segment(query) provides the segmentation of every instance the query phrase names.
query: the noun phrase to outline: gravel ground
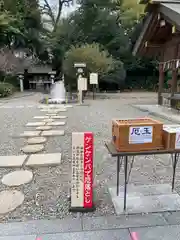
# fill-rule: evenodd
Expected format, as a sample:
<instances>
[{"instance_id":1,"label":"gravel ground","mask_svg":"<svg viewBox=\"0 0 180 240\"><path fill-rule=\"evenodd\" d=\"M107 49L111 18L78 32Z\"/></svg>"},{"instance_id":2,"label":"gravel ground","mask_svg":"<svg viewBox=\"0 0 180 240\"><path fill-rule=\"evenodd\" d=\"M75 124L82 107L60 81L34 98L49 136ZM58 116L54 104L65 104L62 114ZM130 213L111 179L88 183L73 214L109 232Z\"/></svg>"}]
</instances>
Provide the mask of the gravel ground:
<instances>
[{"instance_id":1,"label":"gravel ground","mask_svg":"<svg viewBox=\"0 0 180 240\"><path fill-rule=\"evenodd\" d=\"M25 193L25 200L23 204L13 212L1 217L0 218L1 222L8 221L21 221L33 219L43 219L62 218L68 216L75 217L79 217L83 214L74 213L74 214L68 212L69 204L67 200L69 193L69 189L71 177L71 133L74 131L90 131L94 132L95 138L94 182L96 212L84 214L90 216L110 215L115 214L111 200L108 193L108 186L116 185L116 159L110 157L104 146L104 142L111 139L111 122L112 118L125 118L142 117L148 114L130 106L133 104L139 104L143 102L155 102L153 94L137 94L127 93L108 99L85 100L88 106L75 106L69 109L67 113L62 113L62 115L68 114L66 127L56 127L56 129L65 129L65 136L61 137L52 137L48 139L44 152L49 153L62 152L63 156L62 164L57 167L46 167L33 169L34 177L33 182L17 188L21 190ZM0 155L16 155L20 153L19 149L23 146L25 140L19 139L13 139L11 135L19 134L28 128L24 127L26 123L32 120L34 115L44 115L35 106L30 109L26 108L20 109L0 109L1 136ZM130 179L130 183L143 184L148 184L166 182L171 182L171 172L169 156L149 156L147 157L138 157L135 162ZM0 179L6 173L12 171L12 169L0 169ZM180 182L180 170L178 167L177 174L177 186ZM27 99L26 104L33 103L33 99ZM0 191L8 188L0 184ZM123 174L119 177L123 185ZM21 100L16 100L16 104L20 104ZM33 105L38 105L35 99ZM12 104L12 100L6 104ZM166 123L170 123L170 122L162 120Z\"/></svg>"}]
</instances>

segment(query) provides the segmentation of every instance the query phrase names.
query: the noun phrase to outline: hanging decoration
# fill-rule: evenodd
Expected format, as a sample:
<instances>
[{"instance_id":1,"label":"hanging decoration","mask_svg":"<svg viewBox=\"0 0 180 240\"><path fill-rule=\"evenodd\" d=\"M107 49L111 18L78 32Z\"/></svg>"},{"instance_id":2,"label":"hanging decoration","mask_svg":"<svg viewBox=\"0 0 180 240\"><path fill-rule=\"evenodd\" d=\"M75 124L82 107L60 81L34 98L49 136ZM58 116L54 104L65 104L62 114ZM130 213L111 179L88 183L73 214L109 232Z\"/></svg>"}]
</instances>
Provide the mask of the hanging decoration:
<instances>
[{"instance_id":1,"label":"hanging decoration","mask_svg":"<svg viewBox=\"0 0 180 240\"><path fill-rule=\"evenodd\" d=\"M173 59L165 62L162 62L158 63L163 65L163 69L164 71L171 70L174 68L179 68L180 66L180 59Z\"/></svg>"}]
</instances>

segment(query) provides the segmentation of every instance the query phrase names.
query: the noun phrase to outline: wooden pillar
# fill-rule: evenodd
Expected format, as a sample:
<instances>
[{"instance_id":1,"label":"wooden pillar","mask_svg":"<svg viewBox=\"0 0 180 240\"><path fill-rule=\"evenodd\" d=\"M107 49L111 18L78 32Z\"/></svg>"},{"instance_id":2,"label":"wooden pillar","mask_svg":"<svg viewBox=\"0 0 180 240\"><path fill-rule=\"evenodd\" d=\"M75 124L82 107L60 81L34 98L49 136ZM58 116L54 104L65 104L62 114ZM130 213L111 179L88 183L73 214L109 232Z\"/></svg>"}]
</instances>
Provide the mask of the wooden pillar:
<instances>
[{"instance_id":1,"label":"wooden pillar","mask_svg":"<svg viewBox=\"0 0 180 240\"><path fill-rule=\"evenodd\" d=\"M176 65L176 60L174 60L172 66L172 78L171 93L171 97L174 96L174 93L177 92L177 81L178 69ZM174 59L177 59L178 55L178 51L179 45L177 42L174 48L174 53L173 55ZM176 104L176 101L175 100L171 100L171 107L174 108Z\"/></svg>"},{"instance_id":2,"label":"wooden pillar","mask_svg":"<svg viewBox=\"0 0 180 240\"><path fill-rule=\"evenodd\" d=\"M161 95L163 91L164 81L164 76L163 63L160 63L159 66L159 79L158 94L158 104L161 105L162 105L162 96Z\"/></svg>"},{"instance_id":3,"label":"wooden pillar","mask_svg":"<svg viewBox=\"0 0 180 240\"><path fill-rule=\"evenodd\" d=\"M173 94L177 92L177 82L178 68L176 68L176 61L173 62L172 77L171 92L171 97L172 97L175 95ZM176 104L176 101L172 99L171 100L171 107L174 108L175 108Z\"/></svg>"},{"instance_id":4,"label":"wooden pillar","mask_svg":"<svg viewBox=\"0 0 180 240\"><path fill-rule=\"evenodd\" d=\"M178 68L176 68L176 61L174 61L173 64L172 75L172 79L171 92L171 96L174 96L174 93L177 92L177 80Z\"/></svg>"}]
</instances>

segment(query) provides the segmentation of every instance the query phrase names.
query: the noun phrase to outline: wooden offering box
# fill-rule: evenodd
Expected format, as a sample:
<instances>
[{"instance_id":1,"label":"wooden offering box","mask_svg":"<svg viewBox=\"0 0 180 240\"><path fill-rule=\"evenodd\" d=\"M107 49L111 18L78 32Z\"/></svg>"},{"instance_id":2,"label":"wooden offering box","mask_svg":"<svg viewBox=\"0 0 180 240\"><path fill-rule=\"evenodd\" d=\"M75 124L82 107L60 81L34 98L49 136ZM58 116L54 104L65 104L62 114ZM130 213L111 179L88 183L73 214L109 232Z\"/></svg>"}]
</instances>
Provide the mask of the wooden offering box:
<instances>
[{"instance_id":1,"label":"wooden offering box","mask_svg":"<svg viewBox=\"0 0 180 240\"><path fill-rule=\"evenodd\" d=\"M117 151L126 152L140 151L153 150L163 149L162 132L163 134L163 123L157 121L150 118L139 118L137 119L129 119L113 120L112 123L112 141Z\"/></svg>"},{"instance_id":2,"label":"wooden offering box","mask_svg":"<svg viewBox=\"0 0 180 240\"><path fill-rule=\"evenodd\" d=\"M173 150L176 149L180 149L180 125L164 125L163 128L163 141L165 149Z\"/></svg>"}]
</instances>

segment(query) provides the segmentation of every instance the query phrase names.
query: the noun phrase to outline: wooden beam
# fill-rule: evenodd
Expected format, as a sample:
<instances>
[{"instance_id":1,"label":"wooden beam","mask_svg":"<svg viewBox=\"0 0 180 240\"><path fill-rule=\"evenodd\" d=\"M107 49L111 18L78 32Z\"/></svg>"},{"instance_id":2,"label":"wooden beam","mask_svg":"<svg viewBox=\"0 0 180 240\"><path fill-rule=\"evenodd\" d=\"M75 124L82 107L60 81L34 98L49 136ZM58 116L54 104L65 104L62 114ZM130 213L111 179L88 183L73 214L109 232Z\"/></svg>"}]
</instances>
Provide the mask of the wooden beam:
<instances>
[{"instance_id":1,"label":"wooden beam","mask_svg":"<svg viewBox=\"0 0 180 240\"><path fill-rule=\"evenodd\" d=\"M147 42L146 47L151 48L159 48L163 46L163 44L155 44Z\"/></svg>"},{"instance_id":2,"label":"wooden beam","mask_svg":"<svg viewBox=\"0 0 180 240\"><path fill-rule=\"evenodd\" d=\"M159 65L159 79L158 94L158 104L161 105L162 105L162 96L161 95L163 91L164 81L164 76L163 65L161 62Z\"/></svg>"},{"instance_id":3,"label":"wooden beam","mask_svg":"<svg viewBox=\"0 0 180 240\"><path fill-rule=\"evenodd\" d=\"M171 19L167 16L165 14L161 13L161 16L165 19L166 19L167 22L173 26L174 24L176 26L176 30L179 31L180 31L180 24L178 25L173 21L171 20L173 19Z\"/></svg>"},{"instance_id":4,"label":"wooden beam","mask_svg":"<svg viewBox=\"0 0 180 240\"><path fill-rule=\"evenodd\" d=\"M139 52L141 52L141 49L144 48L144 44L143 43L146 39L150 39L151 37L152 35L153 37L154 32L156 29L156 27L159 23L158 17L158 13L154 13L154 14L151 24L143 38L142 43L139 49Z\"/></svg>"}]
</instances>

